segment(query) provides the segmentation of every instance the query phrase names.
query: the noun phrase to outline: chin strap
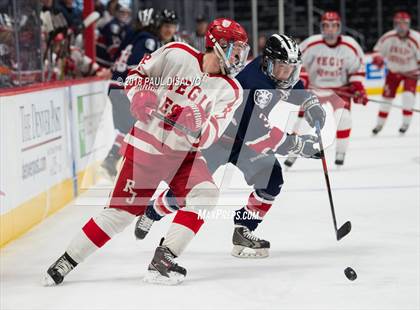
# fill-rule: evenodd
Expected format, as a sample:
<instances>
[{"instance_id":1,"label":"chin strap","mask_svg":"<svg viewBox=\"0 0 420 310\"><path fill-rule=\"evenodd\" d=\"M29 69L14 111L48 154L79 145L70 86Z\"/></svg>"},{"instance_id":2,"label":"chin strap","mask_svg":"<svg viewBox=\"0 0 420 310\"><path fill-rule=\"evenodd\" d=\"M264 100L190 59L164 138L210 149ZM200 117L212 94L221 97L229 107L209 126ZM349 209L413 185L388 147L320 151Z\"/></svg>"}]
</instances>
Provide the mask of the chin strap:
<instances>
[{"instance_id":1,"label":"chin strap","mask_svg":"<svg viewBox=\"0 0 420 310\"><path fill-rule=\"evenodd\" d=\"M227 75L228 73L226 69L226 64L229 64L229 62L223 50L213 35L209 34L209 37L213 43L214 44L213 49L216 55L219 59L220 69L222 73L222 74Z\"/></svg>"}]
</instances>

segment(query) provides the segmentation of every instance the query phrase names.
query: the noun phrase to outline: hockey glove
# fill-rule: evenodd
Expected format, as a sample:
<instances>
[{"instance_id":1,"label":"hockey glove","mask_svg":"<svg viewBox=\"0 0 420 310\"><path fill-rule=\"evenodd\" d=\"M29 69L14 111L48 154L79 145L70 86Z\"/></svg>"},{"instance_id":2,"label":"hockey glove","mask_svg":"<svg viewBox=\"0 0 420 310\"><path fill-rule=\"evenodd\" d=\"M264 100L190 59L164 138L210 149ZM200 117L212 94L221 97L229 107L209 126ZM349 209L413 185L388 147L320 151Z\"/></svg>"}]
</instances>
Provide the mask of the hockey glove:
<instances>
[{"instance_id":1,"label":"hockey glove","mask_svg":"<svg viewBox=\"0 0 420 310\"><path fill-rule=\"evenodd\" d=\"M375 55L372 60L372 64L373 64L379 68L380 70L384 65L384 61L383 57L379 55Z\"/></svg>"},{"instance_id":2,"label":"hockey glove","mask_svg":"<svg viewBox=\"0 0 420 310\"><path fill-rule=\"evenodd\" d=\"M365 89L362 83L358 81L356 82L352 82L351 85L351 91L353 94L353 101L358 104L362 104L365 105L367 104L369 100L366 93Z\"/></svg>"},{"instance_id":3,"label":"hockey glove","mask_svg":"<svg viewBox=\"0 0 420 310\"><path fill-rule=\"evenodd\" d=\"M130 105L131 114L138 120L147 124L150 120L152 116L151 115L152 111L157 109L158 103L158 99L156 93L150 90L142 90L136 93L135 93L131 101L131 107Z\"/></svg>"},{"instance_id":4,"label":"hockey glove","mask_svg":"<svg viewBox=\"0 0 420 310\"><path fill-rule=\"evenodd\" d=\"M173 107L171 113L165 117L188 129L193 132L199 131L203 125L205 121L206 117L205 113L201 106L194 104L190 104L190 105L183 107L176 105ZM171 130L173 129L176 134L181 135L186 135L186 133L164 122L164 128L167 130Z\"/></svg>"},{"instance_id":5,"label":"hockey glove","mask_svg":"<svg viewBox=\"0 0 420 310\"><path fill-rule=\"evenodd\" d=\"M314 127L316 121L319 121L321 130L324 126L326 117L326 113L324 109L319 101L317 96L313 95L310 98L305 101L302 105L302 107L304 111L304 116L306 120L311 127Z\"/></svg>"},{"instance_id":6,"label":"hockey glove","mask_svg":"<svg viewBox=\"0 0 420 310\"><path fill-rule=\"evenodd\" d=\"M310 158L319 159L320 155L319 149L315 148L314 144L318 143L318 137L311 135L304 135L300 136L293 134L288 134L284 142L281 144L277 150L277 153L281 155L288 155L292 154L299 155L306 158Z\"/></svg>"}]
</instances>

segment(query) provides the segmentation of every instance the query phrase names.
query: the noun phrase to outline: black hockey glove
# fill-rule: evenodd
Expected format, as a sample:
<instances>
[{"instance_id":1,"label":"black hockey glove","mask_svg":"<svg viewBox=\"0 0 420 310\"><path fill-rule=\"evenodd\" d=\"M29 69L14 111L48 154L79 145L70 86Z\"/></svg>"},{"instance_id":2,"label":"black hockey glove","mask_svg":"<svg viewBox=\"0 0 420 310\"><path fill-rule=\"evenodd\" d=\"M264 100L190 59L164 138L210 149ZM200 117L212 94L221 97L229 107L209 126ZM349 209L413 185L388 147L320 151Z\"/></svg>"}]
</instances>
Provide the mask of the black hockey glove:
<instances>
[{"instance_id":1,"label":"black hockey glove","mask_svg":"<svg viewBox=\"0 0 420 310\"><path fill-rule=\"evenodd\" d=\"M324 126L326 117L326 113L324 109L318 99L317 96L313 95L310 98L305 101L302 105L302 107L304 111L304 116L306 120L311 127L314 127L316 121L319 121L321 130Z\"/></svg>"},{"instance_id":2,"label":"black hockey glove","mask_svg":"<svg viewBox=\"0 0 420 310\"><path fill-rule=\"evenodd\" d=\"M287 134L285 141L280 145L276 152L281 155L285 155L294 154L299 155L306 158L310 158L319 159L320 155L319 149L314 147L314 144L318 143L318 137L311 135L304 135L300 136L293 134Z\"/></svg>"}]
</instances>

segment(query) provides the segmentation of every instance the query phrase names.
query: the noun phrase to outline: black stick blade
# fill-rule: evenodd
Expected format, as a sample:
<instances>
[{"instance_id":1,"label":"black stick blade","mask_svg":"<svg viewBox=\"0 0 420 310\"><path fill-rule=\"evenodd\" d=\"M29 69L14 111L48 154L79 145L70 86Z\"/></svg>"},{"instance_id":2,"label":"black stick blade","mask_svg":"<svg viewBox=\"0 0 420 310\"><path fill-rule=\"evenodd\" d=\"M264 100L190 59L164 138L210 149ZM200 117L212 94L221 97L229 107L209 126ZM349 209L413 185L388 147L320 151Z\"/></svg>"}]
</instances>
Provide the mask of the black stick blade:
<instances>
[{"instance_id":1,"label":"black stick blade","mask_svg":"<svg viewBox=\"0 0 420 310\"><path fill-rule=\"evenodd\" d=\"M348 221L345 223L338 229L337 234L337 241L341 240L344 237L348 234L350 233L352 226L350 221Z\"/></svg>"}]
</instances>

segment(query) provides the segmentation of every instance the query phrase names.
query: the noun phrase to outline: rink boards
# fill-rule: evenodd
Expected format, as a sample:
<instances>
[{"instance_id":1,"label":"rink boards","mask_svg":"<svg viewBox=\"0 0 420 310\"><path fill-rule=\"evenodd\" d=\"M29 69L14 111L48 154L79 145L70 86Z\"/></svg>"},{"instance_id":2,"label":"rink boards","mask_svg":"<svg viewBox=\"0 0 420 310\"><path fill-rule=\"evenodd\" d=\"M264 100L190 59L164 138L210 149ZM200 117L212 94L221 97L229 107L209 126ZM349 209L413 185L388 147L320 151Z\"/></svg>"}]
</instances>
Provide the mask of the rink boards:
<instances>
[{"instance_id":1,"label":"rink boards","mask_svg":"<svg viewBox=\"0 0 420 310\"><path fill-rule=\"evenodd\" d=\"M3 245L20 236L36 224L65 205L76 197L79 192L85 190L95 182L97 164L105 155L110 146L114 133L110 107L106 94L108 82L97 79L90 79L81 81L51 83L0 93L0 159L0 245Z\"/></svg>"}]
</instances>

